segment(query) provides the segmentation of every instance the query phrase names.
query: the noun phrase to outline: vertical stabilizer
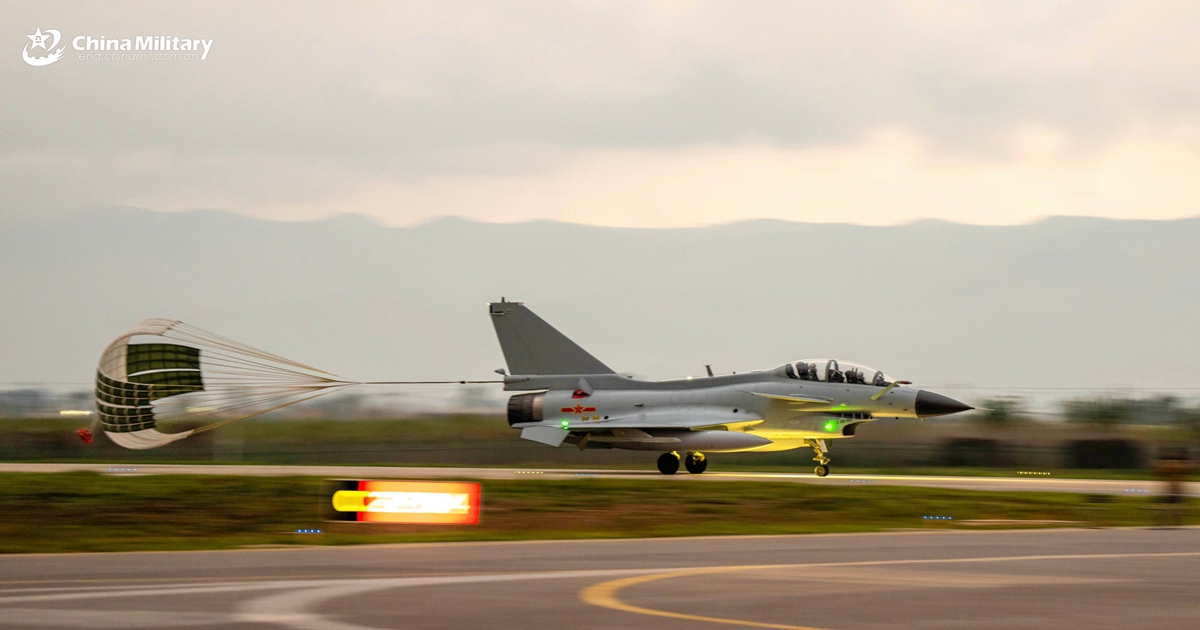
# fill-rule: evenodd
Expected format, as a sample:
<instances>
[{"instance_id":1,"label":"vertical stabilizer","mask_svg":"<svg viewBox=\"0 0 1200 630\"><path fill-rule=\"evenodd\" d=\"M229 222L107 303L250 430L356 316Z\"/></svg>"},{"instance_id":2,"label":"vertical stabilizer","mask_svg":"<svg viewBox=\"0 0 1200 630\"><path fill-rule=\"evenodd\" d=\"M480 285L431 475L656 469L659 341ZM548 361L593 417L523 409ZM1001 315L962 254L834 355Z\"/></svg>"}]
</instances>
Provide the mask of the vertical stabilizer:
<instances>
[{"instance_id":1,"label":"vertical stabilizer","mask_svg":"<svg viewBox=\"0 0 1200 630\"><path fill-rule=\"evenodd\" d=\"M502 301L489 303L489 311L510 373L516 375L548 375L611 374L615 372L558 331L519 302Z\"/></svg>"}]
</instances>

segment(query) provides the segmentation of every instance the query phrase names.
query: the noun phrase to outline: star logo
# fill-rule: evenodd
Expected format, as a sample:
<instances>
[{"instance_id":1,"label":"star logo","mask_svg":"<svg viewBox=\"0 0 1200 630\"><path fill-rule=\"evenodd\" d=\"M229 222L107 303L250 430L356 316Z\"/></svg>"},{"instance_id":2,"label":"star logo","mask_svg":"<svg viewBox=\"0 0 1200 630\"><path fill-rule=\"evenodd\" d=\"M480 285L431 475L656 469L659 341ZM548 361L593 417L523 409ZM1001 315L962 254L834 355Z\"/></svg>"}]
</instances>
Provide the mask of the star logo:
<instances>
[{"instance_id":1,"label":"star logo","mask_svg":"<svg viewBox=\"0 0 1200 630\"><path fill-rule=\"evenodd\" d=\"M27 64L37 67L49 65L61 59L65 50L65 46L55 51L51 52L61 40L61 32L54 29L47 29L44 33L39 27L34 34L28 36L30 43L25 45L22 57ZM30 51L39 48L48 51L46 55L39 57L31 56Z\"/></svg>"},{"instance_id":2,"label":"star logo","mask_svg":"<svg viewBox=\"0 0 1200 630\"><path fill-rule=\"evenodd\" d=\"M45 44L46 39L50 37L49 33L44 35L39 27L35 34L28 36L32 43L31 49L40 47L45 50L47 50L47 46Z\"/></svg>"}]
</instances>

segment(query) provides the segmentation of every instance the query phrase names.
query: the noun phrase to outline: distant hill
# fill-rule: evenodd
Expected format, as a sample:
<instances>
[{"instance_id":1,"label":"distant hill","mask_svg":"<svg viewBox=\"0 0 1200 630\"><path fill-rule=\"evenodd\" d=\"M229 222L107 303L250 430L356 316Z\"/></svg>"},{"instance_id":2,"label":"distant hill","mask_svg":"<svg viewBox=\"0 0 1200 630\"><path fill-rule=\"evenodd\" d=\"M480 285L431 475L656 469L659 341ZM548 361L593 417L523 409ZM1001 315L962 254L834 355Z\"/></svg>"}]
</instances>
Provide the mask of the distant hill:
<instances>
[{"instance_id":1,"label":"distant hill","mask_svg":"<svg viewBox=\"0 0 1200 630\"><path fill-rule=\"evenodd\" d=\"M20 222L11 218L0 224L0 381L88 381L99 353L108 340L146 316L170 316L266 349L355 378L486 378L503 363L484 305L502 296L524 302L566 334L618 370L650 377L698 376L710 362L718 372L770 367L799 358L834 356L871 365L920 384L1043 387L1140 386L1170 388L1200 388L1200 219L1160 222L1053 218L1028 226L982 227L928 221L892 228L757 221L698 229L645 230L604 228L556 223L485 224L450 218L413 228L386 228L354 215L307 223L268 222L217 212L161 213L118 209Z\"/></svg>"}]
</instances>

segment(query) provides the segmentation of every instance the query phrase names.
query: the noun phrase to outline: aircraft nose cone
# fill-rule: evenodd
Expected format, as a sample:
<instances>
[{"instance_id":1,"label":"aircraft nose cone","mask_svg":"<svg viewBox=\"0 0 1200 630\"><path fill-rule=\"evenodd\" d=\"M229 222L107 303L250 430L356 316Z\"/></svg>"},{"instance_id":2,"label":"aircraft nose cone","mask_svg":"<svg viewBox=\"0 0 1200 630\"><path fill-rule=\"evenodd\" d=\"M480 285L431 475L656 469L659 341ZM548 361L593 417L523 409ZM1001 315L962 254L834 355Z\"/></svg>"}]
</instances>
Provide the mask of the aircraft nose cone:
<instances>
[{"instance_id":1,"label":"aircraft nose cone","mask_svg":"<svg viewBox=\"0 0 1200 630\"><path fill-rule=\"evenodd\" d=\"M970 406L945 396L924 390L920 390L916 396L915 405L916 416L925 417L946 415L974 409Z\"/></svg>"}]
</instances>

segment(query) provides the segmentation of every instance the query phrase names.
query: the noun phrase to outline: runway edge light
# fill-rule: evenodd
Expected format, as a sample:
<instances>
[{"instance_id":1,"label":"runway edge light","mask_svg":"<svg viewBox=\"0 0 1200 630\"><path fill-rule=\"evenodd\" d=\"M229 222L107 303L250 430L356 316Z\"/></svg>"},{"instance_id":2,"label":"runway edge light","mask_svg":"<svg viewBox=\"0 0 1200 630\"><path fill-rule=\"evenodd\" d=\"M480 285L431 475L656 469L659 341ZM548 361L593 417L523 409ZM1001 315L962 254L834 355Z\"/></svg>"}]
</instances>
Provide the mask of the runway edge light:
<instances>
[{"instance_id":1,"label":"runway edge light","mask_svg":"<svg viewBox=\"0 0 1200 630\"><path fill-rule=\"evenodd\" d=\"M323 503L325 513L328 520L396 524L442 524L451 525L478 524L480 516L480 484L464 482L386 481L364 480L335 480L327 483Z\"/></svg>"}]
</instances>

